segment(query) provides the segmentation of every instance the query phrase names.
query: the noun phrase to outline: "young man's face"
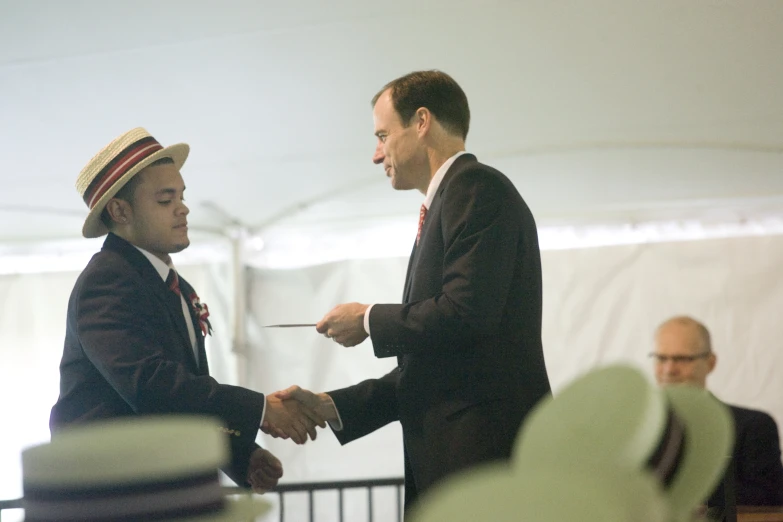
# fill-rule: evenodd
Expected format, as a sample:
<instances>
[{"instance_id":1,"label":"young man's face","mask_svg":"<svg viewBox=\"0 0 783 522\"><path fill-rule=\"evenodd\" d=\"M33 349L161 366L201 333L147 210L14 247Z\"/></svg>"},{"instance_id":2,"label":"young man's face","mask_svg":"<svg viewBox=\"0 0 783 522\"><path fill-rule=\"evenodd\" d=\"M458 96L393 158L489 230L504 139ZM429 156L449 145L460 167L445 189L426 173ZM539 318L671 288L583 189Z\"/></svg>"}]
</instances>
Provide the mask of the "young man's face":
<instances>
[{"instance_id":1,"label":"young man's face","mask_svg":"<svg viewBox=\"0 0 783 522\"><path fill-rule=\"evenodd\" d=\"M187 217L189 210L184 201L184 181L178 169L172 164L164 164L146 168L138 174L140 178L133 194L126 239L137 246L146 250L167 262L170 260L169 254L179 252L188 247L190 242L188 236Z\"/></svg>"}]
</instances>

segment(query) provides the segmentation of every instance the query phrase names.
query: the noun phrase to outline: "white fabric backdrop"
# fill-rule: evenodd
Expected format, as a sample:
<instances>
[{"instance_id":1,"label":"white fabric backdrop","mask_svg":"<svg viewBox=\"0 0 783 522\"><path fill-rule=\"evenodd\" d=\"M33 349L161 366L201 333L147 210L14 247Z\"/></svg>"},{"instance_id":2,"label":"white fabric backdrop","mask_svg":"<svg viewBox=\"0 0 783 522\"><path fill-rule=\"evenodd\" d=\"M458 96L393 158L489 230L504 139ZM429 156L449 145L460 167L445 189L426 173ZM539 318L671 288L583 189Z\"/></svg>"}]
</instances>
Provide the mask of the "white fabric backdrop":
<instances>
[{"instance_id":1,"label":"white fabric backdrop","mask_svg":"<svg viewBox=\"0 0 783 522\"><path fill-rule=\"evenodd\" d=\"M712 332L719 362L708 385L723 400L767 410L783 424L783 352L780 347L783 300L780 261L783 257L783 235L659 243L544 252L544 346L550 377L556 390L573 377L593 367L613 361L626 361L652 372L646 355L651 349L653 327L671 314L688 313L704 321ZM346 350L309 330L263 330L261 325L287 321L315 322L332 306L343 301L399 301L406 265L404 257L347 261L290 270L247 270L250 353L245 375L252 388L266 393L295 383L319 391L355 383L364 378L380 376L394 366L393 359L375 360L368 344ZM56 395L67 299L77 273L51 273L0 276L0 408L4 422L0 435L0 498L13 498L21 494L19 452L27 445L48 440L48 413ZM303 447L263 437L262 442L285 462L285 482L396 476L402 475L401 432L396 423L342 448L328 431L321 431L318 440ZM193 283L210 309L216 331L208 345L212 371L222 382L237 382L235 356L230 352L231 326L227 313L233 298L229 291L230 271L226 264L180 266L183 275ZM390 491L377 494L374 506L375 520L392 520L394 493ZM347 494L348 521L366 520L364 491ZM323 520L332 520L337 495L318 495L317 508ZM305 497L296 497L285 506L292 520L305 519Z\"/></svg>"},{"instance_id":2,"label":"white fabric backdrop","mask_svg":"<svg viewBox=\"0 0 783 522\"><path fill-rule=\"evenodd\" d=\"M396 366L395 359L376 359L367 345L351 349L344 349L316 333L314 329L263 329L264 324L317 322L326 310L346 300L377 300L399 302L407 260L400 258L371 260L354 260L293 270L248 271L248 309L249 339L252 350L249 363L251 387L267 392L298 384L314 391L325 391L384 374ZM329 431L321 431L316 441L302 446L264 436L263 444L284 462L286 481L315 481L403 476L400 424L396 423L342 448ZM394 521L396 495L393 488L380 490L374 499L374 521ZM360 490L348 491L345 500L345 522L367 520L366 493ZM320 521L337 521L337 495L317 495L316 519ZM306 520L306 503L285 506L287 520ZM277 520L277 511L269 514L269 520Z\"/></svg>"},{"instance_id":3,"label":"white fabric backdrop","mask_svg":"<svg viewBox=\"0 0 783 522\"><path fill-rule=\"evenodd\" d=\"M626 362L642 368L652 378L652 365L647 355L653 349L652 334L656 325L674 314L690 314L705 322L712 333L719 364L707 384L719 398L734 403L767 410L783 424L783 357L780 312L783 307L783 282L780 276L783 257L783 236L714 239L701 241L644 244L543 252L544 304L543 342L549 375L555 392L571 379L592 368L612 362ZM282 322L316 322L331 306L343 302L399 302L407 263L404 258L347 261L293 270L251 270L249 276L252 365L251 383L260 389L282 388L294 383L318 392L352 384L367 378L381 376L396 364L392 359L375 360L368 341L357 347L345 349L310 330L263 330L257 326ZM286 481L323 480L340 478L401 476L402 470L401 431L397 423L342 448L328 431L306 447L275 440L264 442L287 464ZM367 520L360 506L351 504L348 520ZM379 514L377 520L394 520L391 508ZM333 520L325 504L317 520Z\"/></svg>"}]
</instances>

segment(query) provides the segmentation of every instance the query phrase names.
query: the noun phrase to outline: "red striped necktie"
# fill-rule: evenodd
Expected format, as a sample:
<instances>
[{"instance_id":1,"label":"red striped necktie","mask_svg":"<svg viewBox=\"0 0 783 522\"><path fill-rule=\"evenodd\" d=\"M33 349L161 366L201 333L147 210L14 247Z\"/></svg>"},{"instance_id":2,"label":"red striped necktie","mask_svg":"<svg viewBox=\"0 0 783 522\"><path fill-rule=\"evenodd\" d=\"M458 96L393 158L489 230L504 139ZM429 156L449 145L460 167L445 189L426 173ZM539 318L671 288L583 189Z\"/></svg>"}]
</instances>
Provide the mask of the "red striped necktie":
<instances>
[{"instance_id":1,"label":"red striped necktie","mask_svg":"<svg viewBox=\"0 0 783 522\"><path fill-rule=\"evenodd\" d=\"M422 230L423 225L426 217L427 212L427 208L423 203L420 210L420 215L419 219L418 228L416 239L416 245L418 246Z\"/></svg>"},{"instance_id":2,"label":"red striped necktie","mask_svg":"<svg viewBox=\"0 0 783 522\"><path fill-rule=\"evenodd\" d=\"M174 269L170 269L166 282L168 288L172 291L177 295L181 295L177 273Z\"/></svg>"}]
</instances>

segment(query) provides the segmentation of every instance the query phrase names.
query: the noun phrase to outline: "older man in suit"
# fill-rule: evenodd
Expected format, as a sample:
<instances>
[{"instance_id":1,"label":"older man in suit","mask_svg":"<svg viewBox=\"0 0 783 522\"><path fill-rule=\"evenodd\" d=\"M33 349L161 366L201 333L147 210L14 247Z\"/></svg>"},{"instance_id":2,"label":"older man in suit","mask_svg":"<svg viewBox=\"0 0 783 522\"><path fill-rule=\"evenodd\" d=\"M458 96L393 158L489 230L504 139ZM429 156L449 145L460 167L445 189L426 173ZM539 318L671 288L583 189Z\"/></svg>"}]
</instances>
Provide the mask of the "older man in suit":
<instances>
[{"instance_id":1,"label":"older man in suit","mask_svg":"<svg viewBox=\"0 0 783 522\"><path fill-rule=\"evenodd\" d=\"M727 404L731 411L735 426L735 443L732 455L735 472L736 505L783 505L783 470L778 429L774 419L765 412ZM707 378L716 366L717 356L713 351L709 331L702 323L688 316L678 316L669 319L661 324L655 332L655 350L651 355L655 362L655 377L660 386L682 384L705 388ZM723 506L723 492L720 486L708 500L708 506Z\"/></svg>"},{"instance_id":2,"label":"older man in suit","mask_svg":"<svg viewBox=\"0 0 783 522\"><path fill-rule=\"evenodd\" d=\"M527 412L550 391L541 342L542 290L540 255L534 217L509 178L465 151L470 115L466 94L451 77L440 71L418 71L399 78L386 85L372 100L377 145L373 159L384 171L395 190L419 190L425 198L419 214L419 228L411 253L401 304L341 304L325 315L316 329L344 346L355 346L370 336L376 357L397 357L398 366L386 376L317 396L295 387L283 396L300 398L331 419L340 443L348 443L398 419L403 427L406 509L423 493L444 477L484 462L509 458L514 438Z\"/></svg>"},{"instance_id":3,"label":"older man in suit","mask_svg":"<svg viewBox=\"0 0 783 522\"><path fill-rule=\"evenodd\" d=\"M315 422L326 425L311 412L294 401L288 402L247 389L218 383L209 375L204 338L210 332L209 313L191 285L177 274L169 254L182 251L189 245L187 217L189 211L184 202L185 185L180 170L190 150L186 143L165 147L139 127L121 135L98 153L81 172L76 185L89 210L83 229L84 237L98 237L108 234L101 251L95 254L75 283L68 305L64 350L60 366L60 395L49 416L52 435L67 426L102 419L140 415L188 413L215 416L223 422L231 442L232 464L224 470L238 485L251 485L259 493L274 485L282 474L282 466L274 456L254 443L261 421L288 430L296 442L303 443L309 435L315 437Z\"/></svg>"}]
</instances>

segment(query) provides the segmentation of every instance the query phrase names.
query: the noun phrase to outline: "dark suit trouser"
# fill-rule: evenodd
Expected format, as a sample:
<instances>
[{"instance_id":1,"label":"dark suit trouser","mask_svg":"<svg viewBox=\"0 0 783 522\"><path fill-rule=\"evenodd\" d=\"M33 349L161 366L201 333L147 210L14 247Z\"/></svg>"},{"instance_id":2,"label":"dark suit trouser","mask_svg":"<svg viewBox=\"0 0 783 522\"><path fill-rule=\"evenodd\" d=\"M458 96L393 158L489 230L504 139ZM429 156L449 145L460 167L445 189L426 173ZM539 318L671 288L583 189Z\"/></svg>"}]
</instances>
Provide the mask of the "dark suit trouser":
<instances>
[{"instance_id":1,"label":"dark suit trouser","mask_svg":"<svg viewBox=\"0 0 783 522\"><path fill-rule=\"evenodd\" d=\"M424 423L422 437L409 436L405 433L405 461L406 483L405 506L406 511L418 500L419 496L437 484L443 479L471 467L489 462L500 462L509 460L523 416L518 405L505 400L491 400L469 406L445 417L440 417ZM414 471L410 460L420 463L420 468Z\"/></svg>"}]
</instances>

